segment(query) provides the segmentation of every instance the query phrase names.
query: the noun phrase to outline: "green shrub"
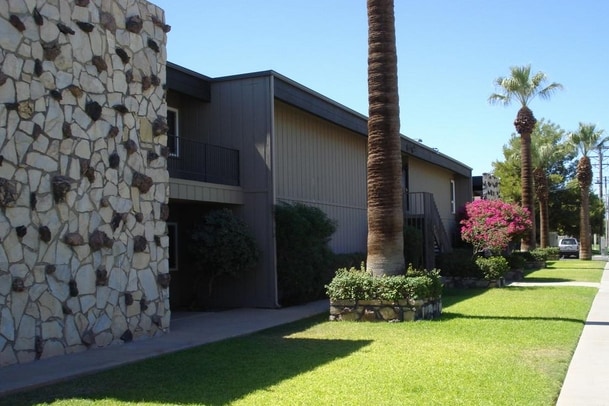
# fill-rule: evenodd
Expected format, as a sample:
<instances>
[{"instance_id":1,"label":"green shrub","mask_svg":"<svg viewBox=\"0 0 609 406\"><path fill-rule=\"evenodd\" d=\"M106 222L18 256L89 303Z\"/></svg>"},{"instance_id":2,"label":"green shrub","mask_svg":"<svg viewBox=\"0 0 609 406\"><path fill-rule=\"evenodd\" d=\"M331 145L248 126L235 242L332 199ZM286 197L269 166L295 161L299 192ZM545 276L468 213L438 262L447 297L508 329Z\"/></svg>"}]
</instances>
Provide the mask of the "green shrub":
<instances>
[{"instance_id":1,"label":"green shrub","mask_svg":"<svg viewBox=\"0 0 609 406\"><path fill-rule=\"evenodd\" d=\"M483 274L485 279L490 280L494 280L498 279L503 276L506 272L510 270L510 266L507 259L502 256L492 256L487 258L485 257L479 257L475 259L476 264L480 269Z\"/></svg>"},{"instance_id":2,"label":"green shrub","mask_svg":"<svg viewBox=\"0 0 609 406\"><path fill-rule=\"evenodd\" d=\"M531 252L536 261L546 261L550 259L558 259L560 256L559 247L548 247L546 248L538 248L532 251Z\"/></svg>"},{"instance_id":3,"label":"green shrub","mask_svg":"<svg viewBox=\"0 0 609 406\"><path fill-rule=\"evenodd\" d=\"M547 260L558 260L560 257L560 251L558 247L547 247L545 249L548 255L547 256Z\"/></svg>"},{"instance_id":4,"label":"green shrub","mask_svg":"<svg viewBox=\"0 0 609 406\"><path fill-rule=\"evenodd\" d=\"M436 257L436 267L439 269L442 276L453 277L463 277L482 278L483 276L473 257L473 251L469 248L462 248L458 249L455 249L451 252L441 254Z\"/></svg>"},{"instance_id":5,"label":"green shrub","mask_svg":"<svg viewBox=\"0 0 609 406\"><path fill-rule=\"evenodd\" d=\"M510 255L518 256L522 257L525 261L525 263L528 262L533 262L536 260L532 253L528 251L515 251Z\"/></svg>"},{"instance_id":6,"label":"green shrub","mask_svg":"<svg viewBox=\"0 0 609 406\"><path fill-rule=\"evenodd\" d=\"M187 249L194 260L195 266L208 281L208 293L211 297L214 282L217 277L224 275L235 277L253 268L258 264L259 252L254 239L246 223L226 208L209 212L199 223L194 224ZM200 295L198 286L201 282L197 281L196 294Z\"/></svg>"},{"instance_id":7,"label":"green shrub","mask_svg":"<svg viewBox=\"0 0 609 406\"><path fill-rule=\"evenodd\" d=\"M508 263L510 267L510 269L522 269L525 267L526 261L523 255L519 255L518 253L512 252L507 258Z\"/></svg>"},{"instance_id":8,"label":"green shrub","mask_svg":"<svg viewBox=\"0 0 609 406\"><path fill-rule=\"evenodd\" d=\"M326 287L326 293L331 300L369 300L376 299L392 301L397 301L403 299L419 299L440 297L442 287L438 270L412 272L416 276L400 275L375 277L362 265L361 269L354 268L348 269L339 269L336 275Z\"/></svg>"},{"instance_id":9,"label":"green shrub","mask_svg":"<svg viewBox=\"0 0 609 406\"><path fill-rule=\"evenodd\" d=\"M426 290L422 293L428 296L419 296L422 297L440 297L442 293L442 288L443 286L439 269L427 270L428 269L414 268L410 263L405 276L417 285L424 285Z\"/></svg>"},{"instance_id":10,"label":"green shrub","mask_svg":"<svg viewBox=\"0 0 609 406\"><path fill-rule=\"evenodd\" d=\"M318 299L322 296L325 284L329 282L333 274L332 269L334 255L327 245L336 229L336 222L328 218L322 210L302 204L284 204L275 206L277 265L279 300L282 305L292 305Z\"/></svg>"}]
</instances>

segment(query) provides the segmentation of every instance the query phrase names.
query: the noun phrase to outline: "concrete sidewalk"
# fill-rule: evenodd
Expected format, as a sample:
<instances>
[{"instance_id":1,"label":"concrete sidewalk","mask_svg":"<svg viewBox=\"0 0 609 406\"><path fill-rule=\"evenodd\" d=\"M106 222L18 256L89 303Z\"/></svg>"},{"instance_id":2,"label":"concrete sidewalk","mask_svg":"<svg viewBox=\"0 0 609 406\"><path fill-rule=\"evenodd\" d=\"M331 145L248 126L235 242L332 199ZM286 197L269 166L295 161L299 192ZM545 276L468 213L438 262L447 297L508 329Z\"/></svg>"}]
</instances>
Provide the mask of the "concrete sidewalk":
<instances>
[{"instance_id":1,"label":"concrete sidewalk","mask_svg":"<svg viewBox=\"0 0 609 406\"><path fill-rule=\"evenodd\" d=\"M109 369L115 367L233 337L250 334L261 330L295 321L329 311L329 304L326 299L304 305L277 309L238 309L218 312L178 314L171 324L171 332L160 337L139 339L130 343L113 345L78 353L44 359L24 364L18 364L0 368L0 398L5 395L38 387Z\"/></svg>"},{"instance_id":2,"label":"concrete sidewalk","mask_svg":"<svg viewBox=\"0 0 609 406\"><path fill-rule=\"evenodd\" d=\"M557 406L609 406L609 265L609 261L605 266L599 290L594 300L575 352L571 362L557 402Z\"/></svg>"}]
</instances>

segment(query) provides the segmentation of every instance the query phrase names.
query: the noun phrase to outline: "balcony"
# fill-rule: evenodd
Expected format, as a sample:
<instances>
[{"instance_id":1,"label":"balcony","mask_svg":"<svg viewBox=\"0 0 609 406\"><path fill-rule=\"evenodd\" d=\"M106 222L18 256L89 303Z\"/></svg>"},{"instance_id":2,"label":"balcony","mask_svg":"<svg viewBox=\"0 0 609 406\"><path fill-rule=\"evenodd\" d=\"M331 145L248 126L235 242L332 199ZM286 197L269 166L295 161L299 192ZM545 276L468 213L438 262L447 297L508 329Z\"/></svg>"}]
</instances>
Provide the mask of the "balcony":
<instances>
[{"instance_id":1,"label":"balcony","mask_svg":"<svg viewBox=\"0 0 609 406\"><path fill-rule=\"evenodd\" d=\"M180 179L219 184L235 186L240 186L239 150L212 145L182 137L168 136L168 145L170 152L167 165L170 177Z\"/></svg>"}]
</instances>

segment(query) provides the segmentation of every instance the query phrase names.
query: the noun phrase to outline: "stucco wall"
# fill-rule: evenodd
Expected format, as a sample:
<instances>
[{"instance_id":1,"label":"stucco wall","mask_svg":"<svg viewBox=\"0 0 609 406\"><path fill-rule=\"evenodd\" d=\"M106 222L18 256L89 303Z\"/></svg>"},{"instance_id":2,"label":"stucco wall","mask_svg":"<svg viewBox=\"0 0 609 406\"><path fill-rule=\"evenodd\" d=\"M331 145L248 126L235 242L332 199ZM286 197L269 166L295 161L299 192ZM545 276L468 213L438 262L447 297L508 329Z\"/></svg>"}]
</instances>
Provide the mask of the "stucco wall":
<instances>
[{"instance_id":1,"label":"stucco wall","mask_svg":"<svg viewBox=\"0 0 609 406\"><path fill-rule=\"evenodd\" d=\"M452 211L450 191L450 181L454 179L454 175L447 170L415 158L409 158L408 162L409 168L409 192L428 192L432 193L441 218L446 229L449 230L454 217Z\"/></svg>"},{"instance_id":2,"label":"stucco wall","mask_svg":"<svg viewBox=\"0 0 609 406\"><path fill-rule=\"evenodd\" d=\"M167 211L168 185L164 89L167 27L162 9L142 0L5 0L0 2L0 366L129 341L140 336L160 334L169 328Z\"/></svg>"}]
</instances>

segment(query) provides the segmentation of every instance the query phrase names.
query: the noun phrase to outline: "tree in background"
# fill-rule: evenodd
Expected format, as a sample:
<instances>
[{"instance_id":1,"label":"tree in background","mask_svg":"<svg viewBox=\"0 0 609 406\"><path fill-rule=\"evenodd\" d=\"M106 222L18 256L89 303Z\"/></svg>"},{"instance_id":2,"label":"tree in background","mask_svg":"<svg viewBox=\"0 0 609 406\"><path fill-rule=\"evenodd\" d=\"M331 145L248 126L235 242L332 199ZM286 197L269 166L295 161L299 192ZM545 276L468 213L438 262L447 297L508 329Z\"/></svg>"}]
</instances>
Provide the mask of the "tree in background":
<instances>
[{"instance_id":1,"label":"tree in background","mask_svg":"<svg viewBox=\"0 0 609 406\"><path fill-rule=\"evenodd\" d=\"M549 123L545 123L542 119L536 126L531 138L532 144L532 159L533 175L535 194L539 203L540 235L540 245L542 249L548 247L549 237L549 201L550 183L549 179L552 166L564 155L566 145L562 143L565 134L563 130L555 124Z\"/></svg>"},{"instance_id":2,"label":"tree in background","mask_svg":"<svg viewBox=\"0 0 609 406\"><path fill-rule=\"evenodd\" d=\"M591 151L600 147L607 141L607 138L602 138L603 130L596 129L595 124L588 124L580 123L577 132L571 134L570 138L572 143L577 149L581 156L578 162L577 169L577 180L579 185L581 198L580 213L580 232L579 236L580 242L580 252L579 257L583 260L590 260L592 255L591 248L590 204L589 196L591 183L593 178L592 167L589 156Z\"/></svg>"},{"instance_id":3,"label":"tree in background","mask_svg":"<svg viewBox=\"0 0 609 406\"><path fill-rule=\"evenodd\" d=\"M533 172L535 196L539 206L539 226L540 244L542 248L548 246L550 223L550 216L549 201L553 191L566 187L567 181L575 175L571 163L575 157L574 149L566 139L564 130L552 122L541 119L536 125L531 135L531 153ZM504 161L493 161L494 175L501 179L501 195L504 200L514 202L521 202L521 168L520 161L521 139L516 134L512 134L509 143L503 147Z\"/></svg>"},{"instance_id":4,"label":"tree in background","mask_svg":"<svg viewBox=\"0 0 609 406\"><path fill-rule=\"evenodd\" d=\"M530 213L524 208L516 204L507 203L500 200L476 200L465 205L466 216L461 222L461 236L464 241L473 245L475 254L490 249L495 255L508 248L509 243L515 239L526 235L533 224L530 219Z\"/></svg>"},{"instance_id":5,"label":"tree in background","mask_svg":"<svg viewBox=\"0 0 609 406\"><path fill-rule=\"evenodd\" d=\"M520 177L521 173L520 154L520 137L516 134L512 134L510 140L502 147L504 160L502 161L497 160L493 162L493 175L500 179L500 195L503 201L511 202L521 204L522 183Z\"/></svg>"},{"instance_id":6,"label":"tree in background","mask_svg":"<svg viewBox=\"0 0 609 406\"><path fill-rule=\"evenodd\" d=\"M522 206L528 210L531 216L531 222L535 220L534 198L531 155L531 135L536 124L536 120L528 105L537 96L547 99L557 90L562 88L561 84L553 82L546 86L547 78L545 73L541 72L531 75L531 65L510 67L510 76L497 78L494 83L501 93L492 93L487 100L491 103L500 103L506 106L517 100L521 105L514 122L517 133L521 136L521 168L522 190L521 194ZM537 243L534 222L528 235L523 238L521 248L524 252L534 249Z\"/></svg>"},{"instance_id":7,"label":"tree in background","mask_svg":"<svg viewBox=\"0 0 609 406\"><path fill-rule=\"evenodd\" d=\"M403 211L401 181L402 164L400 140L399 104L397 74L397 54L396 50L394 4L393 0L367 0L368 26L368 86L369 108L368 131L367 188L368 237L367 244L367 268L375 276L404 274L405 268L403 234Z\"/></svg>"},{"instance_id":8,"label":"tree in background","mask_svg":"<svg viewBox=\"0 0 609 406\"><path fill-rule=\"evenodd\" d=\"M579 222L581 205L580 201L581 195L576 179L568 183L566 187L550 191L549 206L549 216L552 227L559 235L568 236L579 236L580 232L580 227ZM591 232L602 235L605 231L605 211L604 204L597 194L591 192L589 197L590 205L590 220Z\"/></svg>"}]
</instances>

